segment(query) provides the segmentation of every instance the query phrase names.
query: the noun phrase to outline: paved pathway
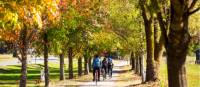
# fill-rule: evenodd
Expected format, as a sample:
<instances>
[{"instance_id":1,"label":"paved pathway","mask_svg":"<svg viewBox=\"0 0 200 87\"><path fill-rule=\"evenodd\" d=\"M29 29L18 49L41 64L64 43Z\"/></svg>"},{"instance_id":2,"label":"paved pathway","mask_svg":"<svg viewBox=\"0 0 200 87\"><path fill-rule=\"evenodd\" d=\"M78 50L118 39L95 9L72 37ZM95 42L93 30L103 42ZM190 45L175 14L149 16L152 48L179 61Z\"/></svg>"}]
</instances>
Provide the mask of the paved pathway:
<instances>
[{"instance_id":1,"label":"paved pathway","mask_svg":"<svg viewBox=\"0 0 200 87\"><path fill-rule=\"evenodd\" d=\"M87 77L91 79L92 80L86 81L76 80L72 81L72 80L63 81L59 83L59 82L54 84L56 84L56 87L124 87L135 84L140 84L142 80L138 79L139 77L134 74L132 73L134 72L130 72L128 68L124 69L124 67L128 66L128 62L126 61L118 61L115 65L113 71L113 77L109 79L109 78L103 81L102 79L103 79L101 76L101 81L97 83L97 86L95 82L93 82L91 76L93 74L89 74L91 75ZM134 78L137 78L137 79L134 80ZM55 87L54 85L53 87ZM128 72L130 73L127 73ZM74 82L75 81L77 82Z\"/></svg>"}]
</instances>

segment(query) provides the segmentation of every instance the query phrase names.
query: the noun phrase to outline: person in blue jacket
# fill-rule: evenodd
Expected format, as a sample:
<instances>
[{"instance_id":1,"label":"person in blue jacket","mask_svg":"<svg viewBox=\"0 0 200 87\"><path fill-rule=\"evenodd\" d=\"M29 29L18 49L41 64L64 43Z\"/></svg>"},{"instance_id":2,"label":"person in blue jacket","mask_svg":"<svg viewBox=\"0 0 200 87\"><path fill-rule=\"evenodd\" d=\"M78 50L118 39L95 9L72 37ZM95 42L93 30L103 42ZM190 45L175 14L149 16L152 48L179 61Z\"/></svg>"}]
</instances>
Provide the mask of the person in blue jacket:
<instances>
[{"instance_id":1,"label":"person in blue jacket","mask_svg":"<svg viewBox=\"0 0 200 87\"><path fill-rule=\"evenodd\" d=\"M100 81L100 72L101 64L101 60L98 54L97 53L94 57L92 65L93 69L93 81L95 81L95 72L97 69L98 73L98 81Z\"/></svg>"}]
</instances>

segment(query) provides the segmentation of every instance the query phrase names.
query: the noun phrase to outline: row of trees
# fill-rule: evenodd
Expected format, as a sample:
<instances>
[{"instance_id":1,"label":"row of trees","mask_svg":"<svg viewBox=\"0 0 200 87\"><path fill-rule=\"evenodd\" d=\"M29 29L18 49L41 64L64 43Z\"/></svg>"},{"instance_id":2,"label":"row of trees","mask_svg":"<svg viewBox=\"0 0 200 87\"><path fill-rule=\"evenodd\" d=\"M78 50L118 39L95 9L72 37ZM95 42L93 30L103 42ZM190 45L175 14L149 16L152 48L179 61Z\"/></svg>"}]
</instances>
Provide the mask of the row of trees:
<instances>
[{"instance_id":1,"label":"row of trees","mask_svg":"<svg viewBox=\"0 0 200 87\"><path fill-rule=\"evenodd\" d=\"M128 47L129 52L133 52L131 54L135 54L139 56L145 51L147 52L146 67L146 82L151 81L159 81L159 72L160 60L163 55L164 50L167 55L168 78L169 87L183 87L187 86L185 67L185 62L188 51L189 46L194 46L189 48L194 50L199 47L199 41L198 37L199 33L199 29L198 24L192 23L195 21L197 22L196 18L199 18L198 13L200 9L200 2L197 0L184 0L180 1L180 0L174 1L166 0L162 1L156 0L146 0L128 1L130 0L123 1L113 0L113 2L118 3L119 8L115 9L116 14L112 13L111 14L120 18L115 17L111 20L116 19L111 23L116 23L114 30L118 35L123 37L127 43L125 48ZM140 40L144 41L143 37L137 37L145 32L146 37L146 42L144 45ZM125 28L128 32L132 33L130 34L125 33L123 28ZM129 20L134 21L129 23ZM146 43L146 50L142 50L145 48ZM189 21L190 15L191 17ZM132 32L129 30L133 30ZM135 57L131 57L131 59L133 58ZM137 57L136 57L136 59L140 57ZM128 27L131 26L131 28ZM145 29L143 30L140 29Z\"/></svg>"},{"instance_id":2,"label":"row of trees","mask_svg":"<svg viewBox=\"0 0 200 87\"><path fill-rule=\"evenodd\" d=\"M60 56L60 80L64 80L64 57L67 53L69 74L69 79L73 79L73 58L78 58L79 71L79 75L82 75L82 58L84 58L84 74L88 74L91 69L91 57L96 53L103 52L105 49L110 51L118 47L119 47L119 39L115 37L118 36L110 30L110 32L106 32L107 29L109 29L110 24L107 24L106 16L107 16L107 8L108 1L104 0L104 1L95 0L91 1L87 0L79 0L81 1L73 0L34 0L30 1L26 0L16 1L10 1L4 0L6 1L1 1L1 10L2 8L1 14L3 15L1 21L0 33L0 38L3 40L8 41L16 45L21 55L17 56L19 60L20 60L22 64L21 68L20 87L26 87L27 77L27 57L28 53L27 52L29 48L35 49L38 55L44 55L44 61L45 83L45 87L49 87L49 76L48 57L49 53ZM112 39L115 38L115 40Z\"/></svg>"},{"instance_id":3,"label":"row of trees","mask_svg":"<svg viewBox=\"0 0 200 87\"><path fill-rule=\"evenodd\" d=\"M140 7L142 12L142 17L143 17L146 35L147 60L146 79L146 81L155 81L159 78L158 77L160 58L162 57L164 46L166 51L167 56L168 80L169 87L187 87L186 74L185 66L185 62L191 37L189 33L189 17L200 9L200 2L198 2L198 0L167 0L162 1L156 0L139 0Z\"/></svg>"}]
</instances>

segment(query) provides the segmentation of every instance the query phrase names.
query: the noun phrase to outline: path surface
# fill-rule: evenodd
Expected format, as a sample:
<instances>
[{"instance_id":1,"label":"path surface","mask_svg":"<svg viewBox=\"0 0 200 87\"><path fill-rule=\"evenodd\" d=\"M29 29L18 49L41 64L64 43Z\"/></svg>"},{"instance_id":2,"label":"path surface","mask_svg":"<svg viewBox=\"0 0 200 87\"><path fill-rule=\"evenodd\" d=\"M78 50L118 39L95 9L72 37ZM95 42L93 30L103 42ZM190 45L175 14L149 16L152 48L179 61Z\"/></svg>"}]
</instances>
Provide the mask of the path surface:
<instances>
[{"instance_id":1,"label":"path surface","mask_svg":"<svg viewBox=\"0 0 200 87\"><path fill-rule=\"evenodd\" d=\"M97 86L92 80L92 74L91 74L86 77L83 78L87 79L88 80L81 79L83 80L74 79L76 80L68 80L60 82L57 82L56 85L56 87L125 87L130 85L139 84L141 83L140 77L139 77L136 75L132 73L134 72L130 71L130 66L128 66L128 62L127 61L123 61L121 60L119 61L115 61L115 63L113 71L113 77L109 79L109 78L103 81L103 79L101 76L101 81L97 83ZM55 87L55 85L53 86L54 87Z\"/></svg>"}]
</instances>

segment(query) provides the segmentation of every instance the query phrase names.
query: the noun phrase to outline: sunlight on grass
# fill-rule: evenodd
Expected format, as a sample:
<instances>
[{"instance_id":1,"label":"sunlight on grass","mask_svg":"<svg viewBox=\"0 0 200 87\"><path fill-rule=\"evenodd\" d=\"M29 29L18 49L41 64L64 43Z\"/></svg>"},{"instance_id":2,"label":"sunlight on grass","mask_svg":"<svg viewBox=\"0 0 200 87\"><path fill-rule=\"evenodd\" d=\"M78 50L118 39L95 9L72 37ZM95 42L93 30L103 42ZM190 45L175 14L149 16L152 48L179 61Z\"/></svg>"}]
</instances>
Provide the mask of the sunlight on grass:
<instances>
[{"instance_id":1,"label":"sunlight on grass","mask_svg":"<svg viewBox=\"0 0 200 87\"><path fill-rule=\"evenodd\" d=\"M16 87L18 84L20 76L21 66L19 65L12 65L8 66L0 66L0 87ZM35 84L36 80L40 79L40 70L42 69L39 67L44 65L40 64L30 64L32 65L28 65L28 68L27 73L28 71L27 78L27 86L31 87L36 86L38 85ZM58 81L59 79L59 63L49 63L50 78L51 82ZM77 75L77 67L78 67L75 61L73 69L74 68L73 72L74 70L74 75ZM68 76L68 72L66 64L64 67L65 69L65 75L67 79ZM44 84L45 83L41 83L40 86Z\"/></svg>"},{"instance_id":2,"label":"sunlight on grass","mask_svg":"<svg viewBox=\"0 0 200 87\"><path fill-rule=\"evenodd\" d=\"M199 72L200 68L200 65L194 64L194 57L188 57L187 60L186 65L187 81L188 87L199 87L200 85L200 70ZM167 86L168 81L167 78L167 67L166 63L161 63L160 70L160 75L161 83L162 87L167 87L168 85Z\"/></svg>"}]
</instances>

